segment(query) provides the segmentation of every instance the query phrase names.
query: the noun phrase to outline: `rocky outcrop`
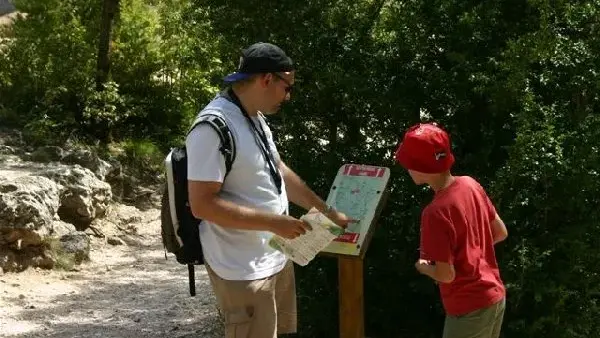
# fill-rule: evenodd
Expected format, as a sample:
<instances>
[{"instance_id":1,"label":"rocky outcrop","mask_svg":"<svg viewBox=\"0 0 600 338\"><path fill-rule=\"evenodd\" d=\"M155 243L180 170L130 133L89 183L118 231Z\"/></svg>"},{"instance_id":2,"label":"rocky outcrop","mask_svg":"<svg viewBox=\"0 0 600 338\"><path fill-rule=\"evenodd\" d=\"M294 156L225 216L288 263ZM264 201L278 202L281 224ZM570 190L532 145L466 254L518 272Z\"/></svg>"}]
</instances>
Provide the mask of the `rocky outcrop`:
<instances>
[{"instance_id":1,"label":"rocky outcrop","mask_svg":"<svg viewBox=\"0 0 600 338\"><path fill-rule=\"evenodd\" d=\"M90 236L99 236L112 245L121 245L127 243L127 236L135 235L128 225L141 219L137 214L138 208L115 203L110 180L120 188L118 201L128 200L134 205L152 205L150 197L152 190L141 188L135 180L130 180L123 174L121 165L117 162L104 161L91 151L84 149L65 149L55 146L46 146L35 149L27 149L18 134L5 135L0 129L0 271L21 271L31 267L52 268L63 263L65 257L70 257L76 265L88 259L90 248ZM117 229L106 236L99 230L103 228ZM136 182L129 186L128 181Z\"/></svg>"},{"instance_id":2,"label":"rocky outcrop","mask_svg":"<svg viewBox=\"0 0 600 338\"><path fill-rule=\"evenodd\" d=\"M88 169L76 165L72 167L62 167L50 169L40 174L60 184L61 188L60 197L60 206L57 212L61 220L74 224L79 230L83 230L96 218L104 216L112 198L111 188L109 184L100 180Z\"/></svg>"},{"instance_id":3,"label":"rocky outcrop","mask_svg":"<svg viewBox=\"0 0 600 338\"><path fill-rule=\"evenodd\" d=\"M48 228L53 222L59 207L59 200L60 188L58 184L48 178L40 176L23 176L10 181L0 182L0 228L9 228L28 230L37 236L38 239L32 241L39 242L39 236L49 235ZM29 241L26 237L24 240Z\"/></svg>"},{"instance_id":4,"label":"rocky outcrop","mask_svg":"<svg viewBox=\"0 0 600 338\"><path fill-rule=\"evenodd\" d=\"M55 146L44 146L36 149L30 153L25 153L19 154L18 148L8 146L4 145L0 145L0 155L4 153L12 155L18 155L23 159L38 164L54 163L55 167L58 163L73 166L80 166L90 171L101 181L108 183L111 187L112 197L113 201L134 205L141 209L146 210L155 206L156 201L151 200L155 191L144 187L139 180L132 176L125 173L122 166L119 162L114 160L110 161L103 160L91 150L82 148L76 148L68 150Z\"/></svg>"},{"instance_id":5,"label":"rocky outcrop","mask_svg":"<svg viewBox=\"0 0 600 338\"><path fill-rule=\"evenodd\" d=\"M86 149L76 149L72 151L67 153L61 158L61 162L63 163L75 165L76 164L81 166L90 170L101 180L105 180L106 175L110 173L114 170L118 170L120 172L118 163L114 166L107 162L101 159L95 154L91 151Z\"/></svg>"},{"instance_id":6,"label":"rocky outcrop","mask_svg":"<svg viewBox=\"0 0 600 338\"><path fill-rule=\"evenodd\" d=\"M61 200L61 196L68 195L69 187L60 184L44 176L28 175L9 180L0 182L0 249L0 270L5 271L21 271L30 266L49 268L54 267L56 250L51 250L49 239L57 238L63 246L58 251L71 253L79 263L89 255L89 248L81 238L71 239L76 230L74 225L60 220L58 213L62 206L60 201L69 201L69 197ZM91 189L88 187L80 187L82 191ZM74 240L81 243L77 245L73 244Z\"/></svg>"}]
</instances>

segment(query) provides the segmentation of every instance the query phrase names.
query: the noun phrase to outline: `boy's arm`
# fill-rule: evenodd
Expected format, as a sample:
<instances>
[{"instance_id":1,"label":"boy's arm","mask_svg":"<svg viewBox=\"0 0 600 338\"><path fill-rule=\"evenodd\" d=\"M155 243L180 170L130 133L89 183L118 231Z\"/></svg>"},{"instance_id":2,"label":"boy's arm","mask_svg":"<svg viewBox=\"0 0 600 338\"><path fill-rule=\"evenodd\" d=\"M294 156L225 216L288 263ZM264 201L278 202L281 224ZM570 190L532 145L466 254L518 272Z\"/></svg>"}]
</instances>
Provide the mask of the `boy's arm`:
<instances>
[{"instance_id":1,"label":"boy's arm","mask_svg":"<svg viewBox=\"0 0 600 338\"><path fill-rule=\"evenodd\" d=\"M438 282L445 283L451 283L455 278L455 270L453 264L454 257L453 253L453 249L455 241L455 235L451 221L447 216L435 211L427 211L423 212L422 219L420 244L421 256L415 265L416 269L421 273L428 276Z\"/></svg>"},{"instance_id":2,"label":"boy's arm","mask_svg":"<svg viewBox=\"0 0 600 338\"><path fill-rule=\"evenodd\" d=\"M421 273L428 276L438 282L443 283L451 283L455 278L455 270L453 265L445 262L435 262L435 264L431 264L430 262L425 260L420 259L416 264L417 270Z\"/></svg>"},{"instance_id":3,"label":"boy's arm","mask_svg":"<svg viewBox=\"0 0 600 338\"><path fill-rule=\"evenodd\" d=\"M481 185L478 185L480 191L484 198L485 203L487 208L488 214L491 220L490 224L492 233L493 241L494 245L506 239L508 235L508 232L505 224L498 214L494 205L490 198Z\"/></svg>"},{"instance_id":4,"label":"boy's arm","mask_svg":"<svg viewBox=\"0 0 600 338\"><path fill-rule=\"evenodd\" d=\"M494 244L496 244L506 239L508 235L508 232L506 226L503 221L497 213L496 212L495 219L491 222L492 232Z\"/></svg>"}]
</instances>

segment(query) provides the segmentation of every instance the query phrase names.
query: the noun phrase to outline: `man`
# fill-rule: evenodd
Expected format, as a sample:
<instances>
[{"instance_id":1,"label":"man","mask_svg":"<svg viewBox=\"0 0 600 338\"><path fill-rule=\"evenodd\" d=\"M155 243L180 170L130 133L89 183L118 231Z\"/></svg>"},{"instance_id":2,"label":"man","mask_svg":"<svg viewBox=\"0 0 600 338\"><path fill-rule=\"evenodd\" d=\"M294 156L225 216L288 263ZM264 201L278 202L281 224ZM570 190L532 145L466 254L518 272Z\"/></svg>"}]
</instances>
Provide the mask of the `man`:
<instances>
[{"instance_id":1,"label":"man","mask_svg":"<svg viewBox=\"0 0 600 338\"><path fill-rule=\"evenodd\" d=\"M450 171L454 161L448 134L435 124L417 124L408 130L396 153L396 159L409 173L414 182L419 185L426 184L435 192L434 198L424 209L421 216L421 256L415 265L418 271L438 282L444 307L447 314L443 334L443 338L499 338L505 307L505 288L501 279L493 245L507 238L507 230L505 225L485 191L476 180L468 176L453 176Z\"/></svg>"},{"instance_id":2,"label":"man","mask_svg":"<svg viewBox=\"0 0 600 338\"><path fill-rule=\"evenodd\" d=\"M314 206L339 225L345 227L350 221L345 215L326 205L280 158L270 130L263 116L276 113L283 102L289 100L295 77L293 61L279 47L268 43L255 43L243 51L238 70L224 78L230 86L204 108L200 114L215 114L224 118L232 132L236 148L235 160L226 178L224 159L220 150L220 140L214 130L202 124L190 132L187 138L189 200L193 215L204 220L200 225L200 234L206 266L219 306L225 318L226 337L269 338L282 334L296 332L296 300L293 264L280 252L268 247L268 240L273 234L292 239L310 229L308 224L288 215L288 199L307 210Z\"/></svg>"}]
</instances>

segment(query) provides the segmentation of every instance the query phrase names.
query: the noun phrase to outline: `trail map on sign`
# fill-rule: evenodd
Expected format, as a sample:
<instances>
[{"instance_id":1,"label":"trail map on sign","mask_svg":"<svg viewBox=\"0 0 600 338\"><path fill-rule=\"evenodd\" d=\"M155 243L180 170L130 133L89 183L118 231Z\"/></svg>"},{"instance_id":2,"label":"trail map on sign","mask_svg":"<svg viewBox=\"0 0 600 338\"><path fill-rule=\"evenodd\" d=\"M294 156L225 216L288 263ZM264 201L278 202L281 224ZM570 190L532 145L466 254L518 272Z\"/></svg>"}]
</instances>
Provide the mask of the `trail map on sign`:
<instances>
[{"instance_id":1,"label":"trail map on sign","mask_svg":"<svg viewBox=\"0 0 600 338\"><path fill-rule=\"evenodd\" d=\"M338 210L344 210L345 214L354 219L363 220L368 212L369 205L368 200L378 199L379 186L378 182L368 177L354 176L348 176L340 181L340 186L338 186L334 204ZM360 223L352 223L347 229L348 232L360 232Z\"/></svg>"},{"instance_id":2,"label":"trail map on sign","mask_svg":"<svg viewBox=\"0 0 600 338\"><path fill-rule=\"evenodd\" d=\"M360 222L350 224L344 233L327 246L324 252L335 253L350 255L359 255L361 251L362 246L374 220L376 210L379 204L389 179L389 169L384 167L349 164L343 166L340 169L332 186L327 202L348 216Z\"/></svg>"}]
</instances>

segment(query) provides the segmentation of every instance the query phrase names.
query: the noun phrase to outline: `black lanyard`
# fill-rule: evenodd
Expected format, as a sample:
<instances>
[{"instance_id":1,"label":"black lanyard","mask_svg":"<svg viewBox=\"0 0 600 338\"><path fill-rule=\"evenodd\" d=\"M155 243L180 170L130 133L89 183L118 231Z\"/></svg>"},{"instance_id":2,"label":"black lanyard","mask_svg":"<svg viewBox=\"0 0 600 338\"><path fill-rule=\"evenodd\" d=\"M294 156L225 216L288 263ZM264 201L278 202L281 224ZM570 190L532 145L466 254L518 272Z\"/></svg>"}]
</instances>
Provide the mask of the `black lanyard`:
<instances>
[{"instance_id":1,"label":"black lanyard","mask_svg":"<svg viewBox=\"0 0 600 338\"><path fill-rule=\"evenodd\" d=\"M246 118L251 127L251 130L255 138L257 144L261 150L263 156L269 167L270 174L277 188L278 194L282 194L282 178L278 169L276 169L275 158L271 151L267 137L259 118L259 123L260 131L250 117L237 96L230 87L226 92L221 94L221 96L227 99L238 107Z\"/></svg>"}]
</instances>

